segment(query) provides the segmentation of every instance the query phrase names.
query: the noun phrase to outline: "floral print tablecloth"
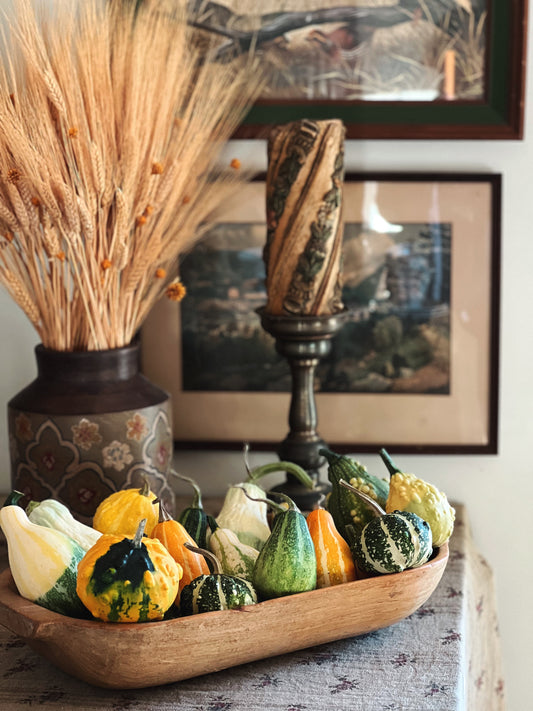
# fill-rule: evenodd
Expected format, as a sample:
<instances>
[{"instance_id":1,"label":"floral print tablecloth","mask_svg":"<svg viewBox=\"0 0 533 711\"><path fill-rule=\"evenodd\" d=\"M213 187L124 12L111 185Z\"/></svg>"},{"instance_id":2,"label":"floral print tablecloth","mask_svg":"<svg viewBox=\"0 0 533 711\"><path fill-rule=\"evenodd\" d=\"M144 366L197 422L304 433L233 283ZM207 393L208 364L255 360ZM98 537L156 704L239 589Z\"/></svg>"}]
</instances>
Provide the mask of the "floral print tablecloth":
<instances>
[{"instance_id":1,"label":"floral print tablecloth","mask_svg":"<svg viewBox=\"0 0 533 711\"><path fill-rule=\"evenodd\" d=\"M70 677L52 666L11 633L0 627L0 710L9 711L38 707L43 710L88 711L107 709L114 711L323 711L330 708L353 711L504 711L504 683L502 678L499 640L491 570L473 543L463 507L457 506L458 520L451 543L449 564L437 589L425 605L405 620L391 627L366 635L328 644L162 687L141 690L111 691L93 687ZM6 565L5 543L2 539L0 562ZM163 648L154 650L154 656L166 654ZM280 619L280 635L284 624Z\"/></svg>"}]
</instances>

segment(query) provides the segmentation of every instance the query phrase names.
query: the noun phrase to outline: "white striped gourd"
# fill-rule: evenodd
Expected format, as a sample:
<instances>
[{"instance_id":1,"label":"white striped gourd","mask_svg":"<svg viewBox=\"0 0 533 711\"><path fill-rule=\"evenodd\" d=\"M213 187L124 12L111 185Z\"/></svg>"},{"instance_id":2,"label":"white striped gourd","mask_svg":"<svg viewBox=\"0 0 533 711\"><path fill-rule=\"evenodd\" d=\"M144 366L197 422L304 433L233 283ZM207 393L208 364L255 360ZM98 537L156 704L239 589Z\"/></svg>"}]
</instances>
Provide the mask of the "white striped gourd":
<instances>
[{"instance_id":1,"label":"white striped gourd","mask_svg":"<svg viewBox=\"0 0 533 711\"><path fill-rule=\"evenodd\" d=\"M240 577L251 582L254 567L259 551L241 542L237 534L228 529L220 527L214 521L210 524L213 530L209 540L209 548L219 561L221 566L222 572L227 575Z\"/></svg>"},{"instance_id":2,"label":"white striped gourd","mask_svg":"<svg viewBox=\"0 0 533 711\"><path fill-rule=\"evenodd\" d=\"M359 535L354 535L351 548L355 559L360 567L368 572L381 574L401 572L406 569L419 566L428 560L432 552L432 543L431 530L428 524L418 516L397 511L396 512L377 517L368 523Z\"/></svg>"},{"instance_id":3,"label":"white striped gourd","mask_svg":"<svg viewBox=\"0 0 533 711\"><path fill-rule=\"evenodd\" d=\"M202 554L210 561L213 568L213 573L199 576L182 589L180 597L180 614L185 616L213 611L231 609L253 604L257 602L257 595L251 583L239 577L227 575L222 572L218 559L209 551L192 546L186 542L185 546L191 551Z\"/></svg>"}]
</instances>

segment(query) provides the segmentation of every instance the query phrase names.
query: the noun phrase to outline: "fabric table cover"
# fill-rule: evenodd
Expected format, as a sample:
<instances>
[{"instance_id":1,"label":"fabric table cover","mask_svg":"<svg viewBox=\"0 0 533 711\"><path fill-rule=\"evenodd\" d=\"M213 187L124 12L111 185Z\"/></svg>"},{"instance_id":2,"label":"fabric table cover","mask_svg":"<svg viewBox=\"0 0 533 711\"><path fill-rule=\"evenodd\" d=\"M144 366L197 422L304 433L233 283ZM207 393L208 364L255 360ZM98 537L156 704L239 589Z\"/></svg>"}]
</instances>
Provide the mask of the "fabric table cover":
<instances>
[{"instance_id":1,"label":"fabric table cover","mask_svg":"<svg viewBox=\"0 0 533 711\"><path fill-rule=\"evenodd\" d=\"M0 626L0 709L7 711L38 707L43 710L88 711L103 709L114 711L254 711L323 711L327 709L378 711L503 711L505 706L492 571L473 543L464 506L457 507L457 522L450 544L450 559L439 586L427 602L410 617L391 627L368 634L248 664L169 685L146 689L118 691L93 687L60 671L34 652L20 639ZM6 544L2 534L0 544L0 568L7 564ZM166 654L166 649L153 649L154 657ZM279 620L279 635L283 634L283 620Z\"/></svg>"}]
</instances>

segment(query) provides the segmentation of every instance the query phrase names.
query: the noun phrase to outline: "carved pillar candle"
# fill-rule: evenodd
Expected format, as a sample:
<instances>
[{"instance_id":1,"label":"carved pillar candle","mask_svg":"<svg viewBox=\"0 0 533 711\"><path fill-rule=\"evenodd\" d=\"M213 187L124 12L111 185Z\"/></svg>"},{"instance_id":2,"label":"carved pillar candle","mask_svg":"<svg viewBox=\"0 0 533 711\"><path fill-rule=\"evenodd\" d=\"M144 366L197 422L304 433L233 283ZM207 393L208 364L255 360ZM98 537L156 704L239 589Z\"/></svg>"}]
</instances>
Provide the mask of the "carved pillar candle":
<instances>
[{"instance_id":1,"label":"carved pillar candle","mask_svg":"<svg viewBox=\"0 0 533 711\"><path fill-rule=\"evenodd\" d=\"M268 166L266 182L267 204L267 239L264 251L267 297L266 311L273 315L327 315L342 311L340 266L342 247L342 228L341 217L345 128L340 120L321 121L301 120L274 129L268 138Z\"/></svg>"}]
</instances>

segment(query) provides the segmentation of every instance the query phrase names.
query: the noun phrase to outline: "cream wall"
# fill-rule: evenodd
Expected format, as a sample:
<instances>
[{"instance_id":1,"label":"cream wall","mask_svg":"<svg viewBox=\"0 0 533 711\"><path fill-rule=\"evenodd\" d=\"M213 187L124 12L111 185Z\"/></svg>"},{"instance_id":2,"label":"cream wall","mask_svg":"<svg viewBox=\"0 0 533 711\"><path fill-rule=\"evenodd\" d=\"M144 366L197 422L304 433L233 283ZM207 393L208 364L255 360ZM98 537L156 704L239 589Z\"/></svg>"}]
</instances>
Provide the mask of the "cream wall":
<instances>
[{"instance_id":1,"label":"cream wall","mask_svg":"<svg viewBox=\"0 0 533 711\"><path fill-rule=\"evenodd\" d=\"M531 546L533 527L530 505L533 501L533 391L531 359L533 351L533 330L529 310L533 297L533 71L529 71L525 140L518 142L477 142L351 141L347 143L346 164L347 170L362 170L499 172L503 174L500 436L500 454L493 456L395 456L398 465L430 480L448 493L450 498L466 503L477 543L495 571L508 700L508 711L524 711L531 703L531 670L533 666L533 554ZM32 349L38 340L23 316L2 291L0 298L0 402L4 403L34 376L35 370ZM198 479L205 495L223 493L227 484L243 476L241 458L237 453L214 452L210 453L179 453L175 461L181 471ZM5 409L4 405L0 411L0 492L10 489ZM230 150L261 168L267 167L264 143L239 142ZM375 469L376 457L360 456L361 461ZM259 463L271 457L255 453L252 461Z\"/></svg>"}]
</instances>

